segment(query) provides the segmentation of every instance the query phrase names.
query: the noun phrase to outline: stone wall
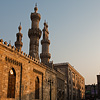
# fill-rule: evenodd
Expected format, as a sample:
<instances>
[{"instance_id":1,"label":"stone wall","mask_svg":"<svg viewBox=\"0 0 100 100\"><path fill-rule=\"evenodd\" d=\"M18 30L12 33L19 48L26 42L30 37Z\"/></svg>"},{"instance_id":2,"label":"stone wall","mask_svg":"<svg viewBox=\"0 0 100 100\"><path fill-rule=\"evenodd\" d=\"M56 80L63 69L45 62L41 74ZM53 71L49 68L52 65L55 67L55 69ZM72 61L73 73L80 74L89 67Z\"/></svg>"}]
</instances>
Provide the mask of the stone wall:
<instances>
[{"instance_id":1,"label":"stone wall","mask_svg":"<svg viewBox=\"0 0 100 100\"><path fill-rule=\"evenodd\" d=\"M2 90L1 92L2 88L2 70L3 72L2 68L3 70L2 63L2 55L0 53L0 99L2 95Z\"/></svg>"},{"instance_id":2,"label":"stone wall","mask_svg":"<svg viewBox=\"0 0 100 100\"><path fill-rule=\"evenodd\" d=\"M20 51L20 53L18 50L11 46L8 46L6 42L6 44L3 44L3 42L0 42L0 100L20 100L20 96L21 98L21 100L36 100L35 97L35 81L38 76L39 80L39 99L37 100L49 100L50 98L49 99L50 93L49 95L50 89L50 83L47 81L51 79L53 82L52 86L51 87L52 95L51 93L52 100L56 100L56 72L52 69L45 65L39 62L40 61L30 57L30 55L28 55ZM11 68L15 68L14 69L16 73L16 77L15 92L15 98L7 98L8 80L9 70L10 72Z\"/></svg>"},{"instance_id":3,"label":"stone wall","mask_svg":"<svg viewBox=\"0 0 100 100\"><path fill-rule=\"evenodd\" d=\"M57 70L57 68L64 72L65 74L65 75L67 82L67 96L68 100L78 100L85 99L85 80L81 74L76 70L75 69L75 68L68 63L57 63L59 64L54 64L54 68L56 68Z\"/></svg>"},{"instance_id":4,"label":"stone wall","mask_svg":"<svg viewBox=\"0 0 100 100\"><path fill-rule=\"evenodd\" d=\"M54 71L53 73L50 69L46 71L45 76L45 80L43 89L44 91L44 95L45 95L43 99L44 100L50 100L50 90L51 92L51 100L56 100L57 89L57 85L56 74ZM51 83L51 90L50 87L50 81Z\"/></svg>"}]
</instances>

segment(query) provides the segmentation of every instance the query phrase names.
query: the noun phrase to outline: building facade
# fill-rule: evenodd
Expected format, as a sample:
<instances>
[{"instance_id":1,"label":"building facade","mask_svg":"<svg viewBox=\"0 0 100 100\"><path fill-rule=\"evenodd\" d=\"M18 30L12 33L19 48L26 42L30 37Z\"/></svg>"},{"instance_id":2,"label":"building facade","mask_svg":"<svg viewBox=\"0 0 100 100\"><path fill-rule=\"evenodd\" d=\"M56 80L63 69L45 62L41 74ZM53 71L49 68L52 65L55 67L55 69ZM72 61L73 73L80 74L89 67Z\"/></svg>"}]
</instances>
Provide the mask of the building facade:
<instances>
[{"instance_id":1,"label":"building facade","mask_svg":"<svg viewBox=\"0 0 100 100\"><path fill-rule=\"evenodd\" d=\"M82 75L74 69L75 68L68 63L56 63L58 64L54 64L54 67L56 70L59 69L66 74L65 75L65 76L67 84L67 100L81 100L85 99L85 81Z\"/></svg>"},{"instance_id":2,"label":"building facade","mask_svg":"<svg viewBox=\"0 0 100 100\"><path fill-rule=\"evenodd\" d=\"M40 28L39 27L39 22L41 18L41 16L38 12L37 14L38 9L36 5L33 12L31 14L31 28L29 29L28 34L30 40L29 55L28 55L21 50L23 45L22 41L23 33L22 35L21 30L22 28L20 23L19 28L18 26L19 31L16 35L16 39L15 46L11 46L10 42L9 44L5 41L2 40L4 39L0 39L0 100L75 100L74 97L74 92L72 92L75 87L76 91L75 94L76 98L78 95L77 93L79 89L82 92L79 92L82 99L84 96L84 79L75 69L70 66L69 67L65 66L64 65L65 72L62 67L61 69L52 62L50 62L51 55L49 52L49 47L50 43L49 36L48 26L46 22L44 22L44 27L42 32ZM75 86L73 86L74 80L73 82L74 77L72 73L74 73L79 78L80 88L79 88L76 86L77 84L75 80ZM42 48L42 52L39 59L39 39L42 37L40 36L44 37L42 38L41 42ZM69 86L69 82L71 83ZM41 62L40 60L41 57ZM70 80L69 78L70 76ZM83 85L82 83L83 81Z\"/></svg>"},{"instance_id":3,"label":"building facade","mask_svg":"<svg viewBox=\"0 0 100 100\"><path fill-rule=\"evenodd\" d=\"M88 100L93 100L97 99L99 95L98 94L98 85L97 84L94 84L90 85L85 85L85 99Z\"/></svg>"}]
</instances>

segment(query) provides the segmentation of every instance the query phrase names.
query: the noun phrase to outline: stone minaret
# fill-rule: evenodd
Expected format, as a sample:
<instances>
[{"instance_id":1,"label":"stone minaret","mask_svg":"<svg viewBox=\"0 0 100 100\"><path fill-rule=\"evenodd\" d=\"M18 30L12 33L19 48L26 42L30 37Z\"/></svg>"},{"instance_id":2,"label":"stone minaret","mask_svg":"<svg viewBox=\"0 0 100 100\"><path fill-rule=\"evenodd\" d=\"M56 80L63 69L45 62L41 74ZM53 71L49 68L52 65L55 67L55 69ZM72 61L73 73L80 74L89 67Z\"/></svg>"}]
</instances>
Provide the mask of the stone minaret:
<instances>
[{"instance_id":1,"label":"stone minaret","mask_svg":"<svg viewBox=\"0 0 100 100\"><path fill-rule=\"evenodd\" d=\"M49 60L51 57L50 52L49 54L49 49L50 41L48 35L49 37L48 26L46 22L44 22L43 35L43 39L41 40L42 48L42 53L40 54L41 62L47 65L48 65L49 61Z\"/></svg>"},{"instance_id":2,"label":"stone minaret","mask_svg":"<svg viewBox=\"0 0 100 100\"><path fill-rule=\"evenodd\" d=\"M21 22L18 28L19 29L19 33L16 34L17 39L15 43L15 46L20 52L23 45L22 40L22 36L23 36L21 32L22 27L21 26Z\"/></svg>"},{"instance_id":3,"label":"stone minaret","mask_svg":"<svg viewBox=\"0 0 100 100\"><path fill-rule=\"evenodd\" d=\"M31 29L29 29L28 34L28 35L30 39L30 44L29 55L37 59L39 59L39 49L38 51L39 47L39 40L41 36L41 32L42 33L40 29L39 28L39 22L41 18L41 15L38 13L36 12L38 11L37 4L34 9L34 13L31 13L31 17L30 15L32 23L31 25Z\"/></svg>"}]
</instances>

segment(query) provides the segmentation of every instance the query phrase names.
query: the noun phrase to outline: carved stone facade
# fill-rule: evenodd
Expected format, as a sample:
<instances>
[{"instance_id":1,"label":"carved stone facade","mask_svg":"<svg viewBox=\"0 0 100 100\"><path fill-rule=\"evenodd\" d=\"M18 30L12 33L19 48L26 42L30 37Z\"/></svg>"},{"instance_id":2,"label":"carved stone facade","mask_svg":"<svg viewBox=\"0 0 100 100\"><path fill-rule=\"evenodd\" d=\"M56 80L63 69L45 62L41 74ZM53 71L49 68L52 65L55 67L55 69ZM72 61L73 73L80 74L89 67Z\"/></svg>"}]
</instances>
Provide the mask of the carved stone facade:
<instances>
[{"instance_id":1,"label":"carved stone facade","mask_svg":"<svg viewBox=\"0 0 100 100\"><path fill-rule=\"evenodd\" d=\"M57 70L61 70L64 74L65 72L65 79L67 82L67 100L84 100L85 98L85 80L81 74L80 76L80 73L75 70L75 68L68 63L57 63L59 64L54 64L54 68Z\"/></svg>"},{"instance_id":2,"label":"carved stone facade","mask_svg":"<svg viewBox=\"0 0 100 100\"><path fill-rule=\"evenodd\" d=\"M35 84L37 77L39 80L39 98L38 100L50 100L50 93L49 95L50 89L50 85L48 81L48 80L52 80L53 84L52 82L51 90L52 92L51 96L52 100L56 100L56 83L57 85L56 78L56 71L41 63L36 59L26 55L25 52L23 55L23 52L16 50L14 47L6 45L1 42L3 40L0 40L0 100L14 100L12 99L19 100L36 100L35 98L35 94L36 90L35 91L36 82ZM9 73L12 69L13 68L15 70L16 76L15 88L13 91L15 91L14 97L10 98L11 97L7 97L8 93L10 90L11 89L8 89L9 84L8 79L9 81Z\"/></svg>"},{"instance_id":3,"label":"carved stone facade","mask_svg":"<svg viewBox=\"0 0 100 100\"><path fill-rule=\"evenodd\" d=\"M41 42L42 46L42 52L40 55L41 61L40 63L39 54L39 40L42 34L42 32L39 27L39 22L41 18L41 15L36 11L38 10L37 6L35 6L34 11L34 13L31 13L31 19L32 23L31 28L30 30L29 28L28 35L30 39L30 44L29 55L28 55L22 51L21 50L23 44L22 41L21 25L19 27L19 33L17 33L17 39L15 43L15 47L10 44L8 44L1 39L0 40L0 100L76 100L74 99L68 99L70 95L72 96L71 98L75 97L72 95L74 94L69 94L69 88L74 89L73 85L72 84L72 73L73 73L78 76L79 80L81 77L81 83L83 80L83 86L81 84L81 90L83 88L83 92L81 92L84 97L84 78L73 68L71 66L67 67L67 65L63 67L59 68L59 66L50 62L50 59L51 55L49 52L49 48L50 42L49 37L48 26L46 22L44 24L43 34L43 38ZM71 85L69 87L69 82L71 81ZM69 69L70 71L71 74L69 74ZM71 80L68 79L71 77ZM75 86L77 85L75 82ZM73 93L75 92L70 92Z\"/></svg>"}]
</instances>

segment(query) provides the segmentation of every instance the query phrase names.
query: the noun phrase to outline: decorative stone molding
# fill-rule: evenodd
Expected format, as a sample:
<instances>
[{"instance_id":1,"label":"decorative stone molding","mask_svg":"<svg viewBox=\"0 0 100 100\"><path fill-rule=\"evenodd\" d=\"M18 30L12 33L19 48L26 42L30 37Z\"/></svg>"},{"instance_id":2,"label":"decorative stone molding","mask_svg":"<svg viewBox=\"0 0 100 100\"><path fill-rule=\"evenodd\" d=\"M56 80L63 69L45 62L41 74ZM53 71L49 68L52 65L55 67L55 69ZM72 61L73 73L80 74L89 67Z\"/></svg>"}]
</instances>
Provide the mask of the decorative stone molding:
<instances>
[{"instance_id":1,"label":"decorative stone molding","mask_svg":"<svg viewBox=\"0 0 100 100\"><path fill-rule=\"evenodd\" d=\"M23 64L13 59L6 56L5 59L7 61L10 63L15 64L13 65L21 66Z\"/></svg>"},{"instance_id":2,"label":"decorative stone molding","mask_svg":"<svg viewBox=\"0 0 100 100\"><path fill-rule=\"evenodd\" d=\"M46 43L50 44L50 40L41 40L41 44Z\"/></svg>"},{"instance_id":3,"label":"decorative stone molding","mask_svg":"<svg viewBox=\"0 0 100 100\"><path fill-rule=\"evenodd\" d=\"M46 31L49 35L49 32L47 28L45 29L41 30L44 32Z\"/></svg>"},{"instance_id":4,"label":"decorative stone molding","mask_svg":"<svg viewBox=\"0 0 100 100\"><path fill-rule=\"evenodd\" d=\"M38 36L40 38L42 33L40 29L38 28L34 28L36 29L31 28L30 30L29 28L28 34L29 38L33 35L34 36Z\"/></svg>"},{"instance_id":5,"label":"decorative stone molding","mask_svg":"<svg viewBox=\"0 0 100 100\"><path fill-rule=\"evenodd\" d=\"M49 53L41 53L40 56L42 58L49 58L50 59L51 58L51 54Z\"/></svg>"},{"instance_id":6,"label":"decorative stone molding","mask_svg":"<svg viewBox=\"0 0 100 100\"><path fill-rule=\"evenodd\" d=\"M11 44L9 42L8 46L11 47Z\"/></svg>"},{"instance_id":7,"label":"decorative stone molding","mask_svg":"<svg viewBox=\"0 0 100 100\"><path fill-rule=\"evenodd\" d=\"M31 13L31 20L35 19L34 18L39 20L40 22L41 16L39 13Z\"/></svg>"},{"instance_id":8,"label":"decorative stone molding","mask_svg":"<svg viewBox=\"0 0 100 100\"><path fill-rule=\"evenodd\" d=\"M43 73L35 69L33 69L33 72L43 75Z\"/></svg>"},{"instance_id":9,"label":"decorative stone molding","mask_svg":"<svg viewBox=\"0 0 100 100\"><path fill-rule=\"evenodd\" d=\"M4 44L7 45L7 42L5 40Z\"/></svg>"},{"instance_id":10,"label":"decorative stone molding","mask_svg":"<svg viewBox=\"0 0 100 100\"><path fill-rule=\"evenodd\" d=\"M0 42L3 43L3 39L0 39Z\"/></svg>"},{"instance_id":11,"label":"decorative stone molding","mask_svg":"<svg viewBox=\"0 0 100 100\"><path fill-rule=\"evenodd\" d=\"M8 49L12 51L17 53L23 57L30 60L30 62L32 62L41 66L41 67L48 68L50 68L48 66L42 63L37 59L36 59L33 57L29 55L26 56L26 53L23 53L23 51L19 51L13 46L8 46L9 44L7 46L7 42L4 42L3 43L3 39L0 39L0 45L7 48ZM5 60L11 63L15 63L13 64L18 65L14 62L18 62L13 59L8 57L5 57ZM6 43L6 45L4 44ZM20 63L19 61L18 63ZM8 58L9 58L9 59L8 60ZM9 60L10 59L12 60ZM22 64L22 63L21 62L21 64Z\"/></svg>"}]
</instances>

